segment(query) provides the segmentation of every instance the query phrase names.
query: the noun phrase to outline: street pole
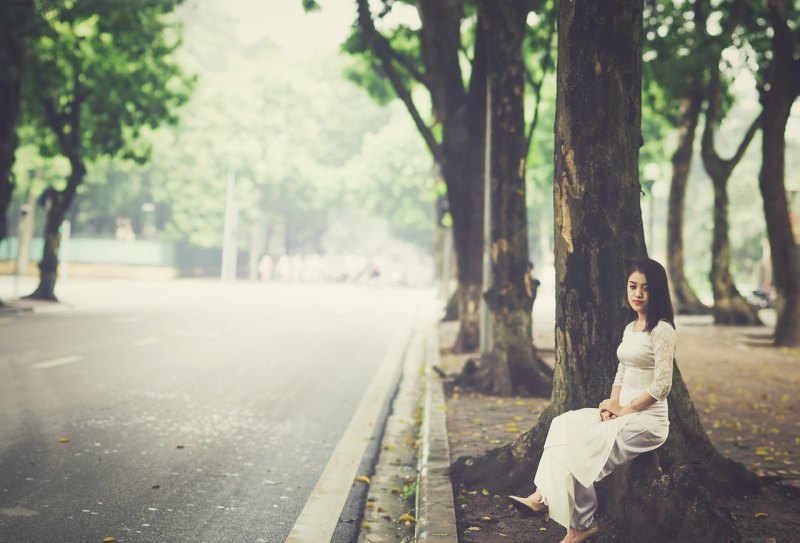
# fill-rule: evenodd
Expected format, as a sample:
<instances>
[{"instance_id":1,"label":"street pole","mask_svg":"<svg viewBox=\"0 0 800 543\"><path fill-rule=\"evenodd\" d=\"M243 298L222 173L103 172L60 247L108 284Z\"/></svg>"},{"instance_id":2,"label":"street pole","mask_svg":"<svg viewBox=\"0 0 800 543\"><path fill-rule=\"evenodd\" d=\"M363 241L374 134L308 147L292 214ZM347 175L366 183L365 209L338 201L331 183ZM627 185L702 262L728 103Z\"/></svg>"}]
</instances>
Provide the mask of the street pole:
<instances>
[{"instance_id":1,"label":"street pole","mask_svg":"<svg viewBox=\"0 0 800 543\"><path fill-rule=\"evenodd\" d=\"M491 109L491 78L487 78L486 101L485 155L484 180L484 212L482 293L486 293L491 288L492 282L491 243L491 226L492 222L491 213L491 122L492 118ZM481 295L480 316L480 338L479 342L481 357L489 355L493 348L492 326L488 307L485 300Z\"/></svg>"},{"instance_id":2,"label":"street pole","mask_svg":"<svg viewBox=\"0 0 800 543\"><path fill-rule=\"evenodd\" d=\"M237 234L238 210L236 209L235 192L235 173L231 170L228 177L226 187L226 199L222 254L221 275L221 280L224 282L234 281L236 277L237 255Z\"/></svg>"}]
</instances>

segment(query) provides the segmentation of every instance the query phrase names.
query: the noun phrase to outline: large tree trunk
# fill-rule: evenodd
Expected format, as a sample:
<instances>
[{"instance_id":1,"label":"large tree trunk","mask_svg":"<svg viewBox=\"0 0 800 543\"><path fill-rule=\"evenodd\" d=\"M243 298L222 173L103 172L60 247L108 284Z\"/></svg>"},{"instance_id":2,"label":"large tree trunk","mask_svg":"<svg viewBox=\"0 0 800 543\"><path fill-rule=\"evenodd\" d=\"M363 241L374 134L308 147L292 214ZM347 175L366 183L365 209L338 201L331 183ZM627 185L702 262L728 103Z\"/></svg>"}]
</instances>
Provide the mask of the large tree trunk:
<instances>
[{"instance_id":1,"label":"large tree trunk","mask_svg":"<svg viewBox=\"0 0 800 543\"><path fill-rule=\"evenodd\" d=\"M490 311L494 338L491 354L482 362L487 374L482 379L484 389L496 395L527 394L549 396L552 389L552 371L537 354L532 340L531 315L534 298L534 288L529 271L530 257L528 247L524 165L526 150L523 101L524 95L524 66L522 60L522 46L529 4L524 0L499 3L492 0L484 0L479 5L479 32L486 36L491 90L491 243L492 285L484 297Z\"/></svg>"},{"instance_id":2,"label":"large tree trunk","mask_svg":"<svg viewBox=\"0 0 800 543\"><path fill-rule=\"evenodd\" d=\"M7 213L14 187L12 172L15 154L18 142L16 134L17 122L21 106L21 92L24 67L26 33L30 32L30 25L34 15L33 2L29 0L19 0L4 6L0 12L0 75L0 242L7 236Z\"/></svg>"},{"instance_id":3,"label":"large tree trunk","mask_svg":"<svg viewBox=\"0 0 800 543\"><path fill-rule=\"evenodd\" d=\"M774 65L769 86L762 91L761 100L763 106L762 145L762 165L759 177L759 184L762 196L772 259L775 285L778 291L777 320L775 332L775 344L783 346L800 346L800 254L791 229L787 196L784 184L785 168L785 130L793 103L800 94L800 60L793 57L795 53L795 42L786 21L787 3L781 0L775 0L769 3L769 12L774 31L773 38Z\"/></svg>"},{"instance_id":4,"label":"large tree trunk","mask_svg":"<svg viewBox=\"0 0 800 543\"><path fill-rule=\"evenodd\" d=\"M761 323L757 313L738 292L731 271L731 263L729 237L728 204L727 184L732 172L741 160L760 125L760 115L749 127L733 156L726 160L721 158L715 148L715 130L719 123L721 90L719 70L712 72L708 92L708 103L702 140L702 159L705 170L712 179L714 190L714 222L712 248L712 267L710 277L714 298L713 316L715 324L724 325L760 325Z\"/></svg>"},{"instance_id":5,"label":"large tree trunk","mask_svg":"<svg viewBox=\"0 0 800 543\"><path fill-rule=\"evenodd\" d=\"M678 146L672 157L672 174L668 206L667 243L667 263L666 267L670 280L673 302L678 313L689 314L707 313L708 309L699 299L690 286L684 272L683 228L686 193L693 152L694 140L702 103L702 94L695 89L681 102L678 129Z\"/></svg>"},{"instance_id":6,"label":"large tree trunk","mask_svg":"<svg viewBox=\"0 0 800 543\"><path fill-rule=\"evenodd\" d=\"M595 406L609 394L616 366L616 352L626 318L625 285L627 264L645 254L644 237L639 199L638 150L640 145L642 4L623 0L601 2L581 0L560 3L555 156L555 190L557 301L555 382L551 404L541 415L538 424L515 442L476 459L459 459L451 470L457 485L486 488L495 493L522 493L532 491L532 481L552 418L566 410ZM707 488L715 492L732 491L743 483L757 488L758 480L738 464L723 459L712 446L702 428L692 402L676 366L670 398L670 438L658 451L641 456L598 484L602 514L613 527L594 538L598 541L738 541L730 512L712 499Z\"/></svg>"}]
</instances>

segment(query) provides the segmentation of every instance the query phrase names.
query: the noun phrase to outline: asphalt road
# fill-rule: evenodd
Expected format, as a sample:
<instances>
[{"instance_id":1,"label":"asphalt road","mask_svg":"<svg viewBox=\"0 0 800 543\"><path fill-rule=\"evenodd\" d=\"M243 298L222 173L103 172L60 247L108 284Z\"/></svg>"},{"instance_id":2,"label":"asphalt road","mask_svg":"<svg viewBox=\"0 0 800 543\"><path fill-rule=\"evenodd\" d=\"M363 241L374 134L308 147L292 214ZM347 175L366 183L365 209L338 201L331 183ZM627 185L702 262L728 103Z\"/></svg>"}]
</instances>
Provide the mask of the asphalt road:
<instances>
[{"instance_id":1,"label":"asphalt road","mask_svg":"<svg viewBox=\"0 0 800 543\"><path fill-rule=\"evenodd\" d=\"M69 305L52 311L0 316L0 543L99 542L109 535L126 542L277 542L284 541L392 341L408 336L420 312L431 306L431 291L340 285L223 285L212 282L72 281L58 292Z\"/></svg>"}]
</instances>

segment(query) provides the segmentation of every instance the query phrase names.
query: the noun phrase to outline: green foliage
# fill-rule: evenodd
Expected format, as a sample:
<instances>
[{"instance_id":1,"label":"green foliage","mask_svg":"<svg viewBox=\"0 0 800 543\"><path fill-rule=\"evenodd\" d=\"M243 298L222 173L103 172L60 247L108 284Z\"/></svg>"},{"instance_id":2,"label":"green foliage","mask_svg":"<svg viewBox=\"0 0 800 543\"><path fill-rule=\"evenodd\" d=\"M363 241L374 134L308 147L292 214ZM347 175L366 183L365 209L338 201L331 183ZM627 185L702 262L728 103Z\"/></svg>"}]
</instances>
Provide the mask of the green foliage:
<instances>
[{"instance_id":1,"label":"green foliage","mask_svg":"<svg viewBox=\"0 0 800 543\"><path fill-rule=\"evenodd\" d=\"M431 250L434 220L433 214L436 189L433 180L433 166L431 157L419 136L408 121L406 113L397 102L391 108L393 115L390 123L377 132L366 136L361 152L345 168L345 191L353 205L366 209L374 215L387 218L392 232L399 238Z\"/></svg>"},{"instance_id":2,"label":"green foliage","mask_svg":"<svg viewBox=\"0 0 800 543\"><path fill-rule=\"evenodd\" d=\"M149 149L140 136L143 128L177 121L176 109L187 100L193 79L184 74L172 57L180 42L180 28L166 19L180 0L140 0L136 2L99 0L63 1L59 2L40 2L38 6L41 20L40 32L29 48L29 77L25 89L25 113L27 122L37 127L37 138L42 154L52 156L68 152L66 146L86 160L108 155L118 155L141 161L146 160Z\"/></svg>"}]
</instances>

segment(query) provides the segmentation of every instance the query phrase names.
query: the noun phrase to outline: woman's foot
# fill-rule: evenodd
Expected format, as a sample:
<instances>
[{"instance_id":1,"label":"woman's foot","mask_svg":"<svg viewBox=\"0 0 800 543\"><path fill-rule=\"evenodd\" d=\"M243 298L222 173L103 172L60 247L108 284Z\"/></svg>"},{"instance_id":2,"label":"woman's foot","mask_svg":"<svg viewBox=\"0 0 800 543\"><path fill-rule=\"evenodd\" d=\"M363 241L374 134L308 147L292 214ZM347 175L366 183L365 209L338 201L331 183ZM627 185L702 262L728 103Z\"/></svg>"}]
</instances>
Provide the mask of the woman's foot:
<instances>
[{"instance_id":1,"label":"woman's foot","mask_svg":"<svg viewBox=\"0 0 800 543\"><path fill-rule=\"evenodd\" d=\"M581 531L569 528L566 537L559 543L579 543L587 540L599 532L599 527L596 523L586 530Z\"/></svg>"},{"instance_id":2,"label":"woman's foot","mask_svg":"<svg viewBox=\"0 0 800 543\"><path fill-rule=\"evenodd\" d=\"M517 510L526 515L540 512L546 507L543 501L541 494L538 491L526 498L515 496L508 496L509 503L514 506Z\"/></svg>"}]
</instances>

